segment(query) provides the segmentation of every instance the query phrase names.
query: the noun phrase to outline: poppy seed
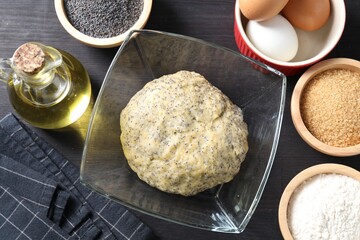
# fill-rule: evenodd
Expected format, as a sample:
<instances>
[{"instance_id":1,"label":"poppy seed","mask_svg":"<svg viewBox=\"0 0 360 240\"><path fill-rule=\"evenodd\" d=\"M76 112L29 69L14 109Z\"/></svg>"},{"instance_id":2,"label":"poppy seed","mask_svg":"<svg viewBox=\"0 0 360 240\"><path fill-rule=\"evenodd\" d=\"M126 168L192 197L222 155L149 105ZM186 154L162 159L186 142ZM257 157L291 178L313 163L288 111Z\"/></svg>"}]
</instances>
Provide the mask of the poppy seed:
<instances>
[{"instance_id":1,"label":"poppy seed","mask_svg":"<svg viewBox=\"0 0 360 240\"><path fill-rule=\"evenodd\" d=\"M64 6L69 22L79 31L89 36L97 38L107 38L116 36L125 32L134 25L137 20L138 20L143 9L143 0L96 0L92 1L86 0L64 0Z\"/></svg>"}]
</instances>

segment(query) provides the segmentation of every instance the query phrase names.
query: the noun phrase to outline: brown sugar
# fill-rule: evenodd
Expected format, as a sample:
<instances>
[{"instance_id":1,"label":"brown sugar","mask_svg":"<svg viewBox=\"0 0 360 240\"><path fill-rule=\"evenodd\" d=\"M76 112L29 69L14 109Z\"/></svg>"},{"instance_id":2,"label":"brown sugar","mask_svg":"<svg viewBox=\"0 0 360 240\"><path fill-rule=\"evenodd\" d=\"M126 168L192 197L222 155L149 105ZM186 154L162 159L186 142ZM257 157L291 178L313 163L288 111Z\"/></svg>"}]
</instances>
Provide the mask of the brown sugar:
<instances>
[{"instance_id":1,"label":"brown sugar","mask_svg":"<svg viewBox=\"0 0 360 240\"><path fill-rule=\"evenodd\" d=\"M313 136L327 145L338 147L348 147L360 144L360 73L346 69L331 69L323 72L315 76L307 85L304 90L300 107L303 120L306 126Z\"/></svg>"}]
</instances>

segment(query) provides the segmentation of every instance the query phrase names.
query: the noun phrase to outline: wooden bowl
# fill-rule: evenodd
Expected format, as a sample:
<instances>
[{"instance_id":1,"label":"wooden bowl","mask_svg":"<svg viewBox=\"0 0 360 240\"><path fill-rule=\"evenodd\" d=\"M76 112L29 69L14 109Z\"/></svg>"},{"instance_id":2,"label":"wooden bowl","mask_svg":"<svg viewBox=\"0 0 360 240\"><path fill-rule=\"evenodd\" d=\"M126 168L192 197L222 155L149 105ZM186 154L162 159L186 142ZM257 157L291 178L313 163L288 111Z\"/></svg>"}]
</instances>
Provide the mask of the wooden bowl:
<instances>
[{"instance_id":1,"label":"wooden bowl","mask_svg":"<svg viewBox=\"0 0 360 240\"><path fill-rule=\"evenodd\" d=\"M352 146L346 147L337 147L328 145L315 138L307 128L302 118L300 107L301 99L305 88L307 84L313 77L322 72L326 70L333 69L346 69L354 71L360 73L360 62L352 59L344 58L335 58L323 61L316 64L310 68L301 76L296 85L293 92L291 102L291 114L294 125L296 129L304 141L308 143L312 147L317 150L325 154L333 156L341 157L352 156L360 154L360 144Z\"/></svg>"},{"instance_id":2,"label":"wooden bowl","mask_svg":"<svg viewBox=\"0 0 360 240\"><path fill-rule=\"evenodd\" d=\"M72 36L76 39L85 44L91 46L101 48L109 48L119 46L124 40L131 30L142 29L146 24L150 14L152 6L152 0L144 0L143 10L139 18L132 27L125 32L117 36L108 38L97 38L86 35L74 28L67 18L66 12L64 6L64 0L54 0L55 8L57 16L60 22L66 31Z\"/></svg>"},{"instance_id":3,"label":"wooden bowl","mask_svg":"<svg viewBox=\"0 0 360 240\"><path fill-rule=\"evenodd\" d=\"M304 170L295 176L289 183L285 189L280 200L278 212L278 219L281 232L285 240L293 240L289 227L287 218L288 214L287 212L288 208L289 202L293 193L302 183L310 178L320 174L333 174L333 173L342 175L347 176L360 181L360 172L350 167L344 165L338 164L320 164L308 168Z\"/></svg>"}]
</instances>

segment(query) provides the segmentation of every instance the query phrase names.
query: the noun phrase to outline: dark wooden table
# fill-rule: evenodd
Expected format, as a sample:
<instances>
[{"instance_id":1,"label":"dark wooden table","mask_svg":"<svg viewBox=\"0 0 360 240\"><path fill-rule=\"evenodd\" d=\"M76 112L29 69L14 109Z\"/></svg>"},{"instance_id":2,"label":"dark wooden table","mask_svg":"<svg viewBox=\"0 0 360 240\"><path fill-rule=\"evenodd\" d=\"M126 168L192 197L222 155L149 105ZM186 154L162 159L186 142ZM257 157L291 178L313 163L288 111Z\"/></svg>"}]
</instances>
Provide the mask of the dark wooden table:
<instances>
[{"instance_id":1,"label":"dark wooden table","mask_svg":"<svg viewBox=\"0 0 360 240\"><path fill-rule=\"evenodd\" d=\"M360 170L360 156L345 158L339 158L327 156L312 149L300 138L292 123L289 108L290 99L295 84L299 76L288 78L286 105L280 141L273 168L263 195L254 215L244 232L240 234L224 234L199 230L174 224L135 212L139 217L151 227L160 239L175 240L191 239L193 240L212 239L282 239L277 220L278 205L282 192L289 181L300 171L315 164L324 163L341 163ZM37 41L68 51L79 59L87 69L91 77L95 97L98 93L107 70L118 48L106 49L99 49L86 46L69 36L61 26L56 16L53 1L49 0L1 0L0 15L0 57L4 58L11 57L14 50L24 42ZM231 0L154 0L153 10L146 28L182 34L202 39L237 51L233 33L234 9L235 1ZM79 166L90 110L72 127L57 131L35 130L74 163ZM346 57L360 60L360 2L356 0L346 0L347 22L343 36L337 46L328 57ZM0 119L13 110L8 100L5 84L0 84Z\"/></svg>"}]
</instances>

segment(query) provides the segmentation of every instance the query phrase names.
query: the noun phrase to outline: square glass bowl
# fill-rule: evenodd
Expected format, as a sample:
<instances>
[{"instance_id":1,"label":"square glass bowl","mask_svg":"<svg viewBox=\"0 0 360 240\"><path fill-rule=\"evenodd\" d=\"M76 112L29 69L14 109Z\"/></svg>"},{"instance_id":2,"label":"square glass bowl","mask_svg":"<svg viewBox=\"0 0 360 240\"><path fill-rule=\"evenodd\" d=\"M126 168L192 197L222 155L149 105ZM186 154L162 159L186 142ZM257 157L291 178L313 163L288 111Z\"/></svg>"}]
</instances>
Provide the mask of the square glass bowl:
<instances>
[{"instance_id":1,"label":"square glass bowl","mask_svg":"<svg viewBox=\"0 0 360 240\"><path fill-rule=\"evenodd\" d=\"M240 233L245 229L259 201L272 167L278 142L285 103L286 77L281 73L263 64L250 59L236 52L193 38L169 33L146 30L132 31L118 51L107 73L95 104L86 139L81 166L81 181L93 189L133 209L176 223L207 230L232 233ZM186 197L162 192L141 181L128 165L120 143L120 113L132 96L148 82L163 75L175 73L180 70L197 71L218 88L243 110L244 117L249 129L249 150L239 172L231 182L210 189L191 197Z\"/></svg>"}]
</instances>

